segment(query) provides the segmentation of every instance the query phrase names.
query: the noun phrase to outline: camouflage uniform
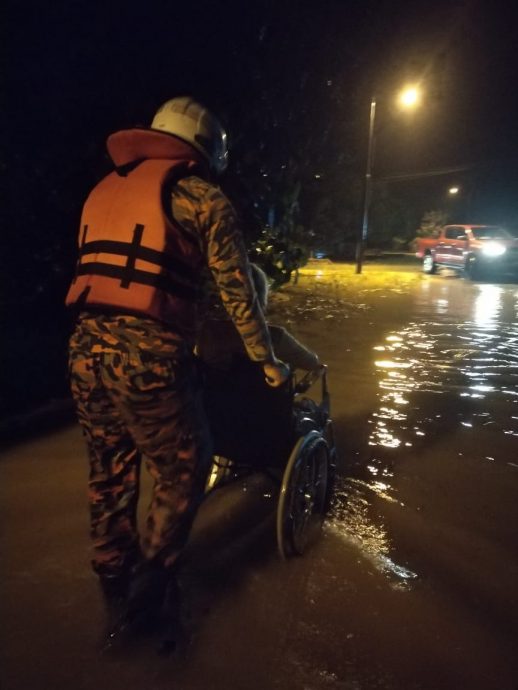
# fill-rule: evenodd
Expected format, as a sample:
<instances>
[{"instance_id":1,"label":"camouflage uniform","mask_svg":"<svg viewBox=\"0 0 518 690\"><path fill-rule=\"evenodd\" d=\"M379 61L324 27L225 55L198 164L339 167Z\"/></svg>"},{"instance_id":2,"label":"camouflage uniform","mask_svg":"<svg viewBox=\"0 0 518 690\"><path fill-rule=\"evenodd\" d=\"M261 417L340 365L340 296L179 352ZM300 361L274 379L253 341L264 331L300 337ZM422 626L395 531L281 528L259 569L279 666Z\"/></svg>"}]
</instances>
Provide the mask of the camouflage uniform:
<instances>
[{"instance_id":1,"label":"camouflage uniform","mask_svg":"<svg viewBox=\"0 0 518 690\"><path fill-rule=\"evenodd\" d=\"M192 352L195 333L177 333L169 326L143 316L91 311L82 312L70 341L70 368L71 386L81 424L87 440L90 463L89 488L92 536L94 549L93 568L100 574L117 574L139 554L136 514L139 488L139 468L142 454L155 483L140 547L146 560L157 556L167 565L172 564L185 542L197 508L203 495L205 475L211 459L211 447ZM272 357L271 341L250 278L244 245L232 207L219 189L198 177L192 176L179 181L171 191L172 214L186 232L191 233L205 258L208 269L203 281L207 286L213 277L223 303L243 338L250 359L264 363Z\"/></svg>"}]
</instances>

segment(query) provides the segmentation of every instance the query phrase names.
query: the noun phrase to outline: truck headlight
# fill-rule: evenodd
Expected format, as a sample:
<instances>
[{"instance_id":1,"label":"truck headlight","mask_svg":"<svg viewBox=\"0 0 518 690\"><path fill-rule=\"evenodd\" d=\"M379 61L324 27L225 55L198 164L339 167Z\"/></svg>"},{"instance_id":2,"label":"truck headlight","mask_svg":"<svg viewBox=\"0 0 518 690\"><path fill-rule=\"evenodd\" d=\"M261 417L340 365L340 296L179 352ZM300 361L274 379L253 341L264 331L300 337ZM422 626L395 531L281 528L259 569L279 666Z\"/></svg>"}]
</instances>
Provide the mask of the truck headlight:
<instances>
[{"instance_id":1,"label":"truck headlight","mask_svg":"<svg viewBox=\"0 0 518 690\"><path fill-rule=\"evenodd\" d=\"M503 255L506 251L506 247L496 242L489 242L483 246L481 251L485 256L492 257L497 257Z\"/></svg>"}]
</instances>

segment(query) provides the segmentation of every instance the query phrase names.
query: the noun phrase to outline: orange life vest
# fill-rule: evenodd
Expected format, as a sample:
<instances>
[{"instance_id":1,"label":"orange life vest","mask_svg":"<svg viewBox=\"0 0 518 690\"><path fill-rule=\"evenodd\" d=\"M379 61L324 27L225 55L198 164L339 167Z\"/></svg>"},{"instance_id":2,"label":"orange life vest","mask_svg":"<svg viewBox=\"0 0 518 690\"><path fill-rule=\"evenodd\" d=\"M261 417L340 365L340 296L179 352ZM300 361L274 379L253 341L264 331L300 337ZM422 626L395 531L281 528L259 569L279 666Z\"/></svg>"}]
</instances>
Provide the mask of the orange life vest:
<instances>
[{"instance_id":1,"label":"orange life vest","mask_svg":"<svg viewBox=\"0 0 518 690\"><path fill-rule=\"evenodd\" d=\"M192 334L196 317L196 304L201 293L200 272L204 262L201 246L194 237L169 218L164 211L162 198L165 183L181 175L184 165L164 159L143 160L125 176L117 172L111 173L98 184L89 195L83 209L79 239L79 255L75 278L66 297L66 305L75 305L87 310L91 307L113 311L143 314L169 324L182 333Z\"/></svg>"}]
</instances>

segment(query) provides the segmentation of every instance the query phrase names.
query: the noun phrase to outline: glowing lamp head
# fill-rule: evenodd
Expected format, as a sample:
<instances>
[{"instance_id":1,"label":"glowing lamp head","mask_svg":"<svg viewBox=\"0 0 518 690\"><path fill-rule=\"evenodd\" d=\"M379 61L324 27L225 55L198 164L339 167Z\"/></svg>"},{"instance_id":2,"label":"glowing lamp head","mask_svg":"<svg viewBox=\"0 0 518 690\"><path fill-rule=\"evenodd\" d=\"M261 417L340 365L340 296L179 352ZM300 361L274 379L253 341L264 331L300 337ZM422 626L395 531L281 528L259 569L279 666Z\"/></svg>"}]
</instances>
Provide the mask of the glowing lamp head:
<instances>
[{"instance_id":1,"label":"glowing lamp head","mask_svg":"<svg viewBox=\"0 0 518 690\"><path fill-rule=\"evenodd\" d=\"M417 86L408 86L400 92L399 96L398 101L401 107L407 109L411 109L415 107L419 104L421 97L421 92Z\"/></svg>"}]
</instances>

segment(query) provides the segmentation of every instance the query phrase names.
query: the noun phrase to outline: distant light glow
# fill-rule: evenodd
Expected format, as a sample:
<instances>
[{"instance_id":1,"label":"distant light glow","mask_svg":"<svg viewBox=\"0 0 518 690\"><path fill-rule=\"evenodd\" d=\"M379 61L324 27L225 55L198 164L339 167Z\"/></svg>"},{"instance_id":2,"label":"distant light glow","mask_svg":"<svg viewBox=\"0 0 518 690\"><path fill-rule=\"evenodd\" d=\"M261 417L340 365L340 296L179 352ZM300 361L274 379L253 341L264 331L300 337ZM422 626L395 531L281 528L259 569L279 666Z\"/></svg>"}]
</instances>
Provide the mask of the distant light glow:
<instances>
[{"instance_id":1,"label":"distant light glow","mask_svg":"<svg viewBox=\"0 0 518 690\"><path fill-rule=\"evenodd\" d=\"M455 195L459 193L459 187L455 186L449 188L448 193L451 195Z\"/></svg>"},{"instance_id":2,"label":"distant light glow","mask_svg":"<svg viewBox=\"0 0 518 690\"><path fill-rule=\"evenodd\" d=\"M408 86L400 92L398 101L401 107L406 108L412 108L416 107L419 103L421 99L421 92L417 86Z\"/></svg>"},{"instance_id":3,"label":"distant light glow","mask_svg":"<svg viewBox=\"0 0 518 690\"><path fill-rule=\"evenodd\" d=\"M489 242L482 246L482 253L490 257L497 257L503 255L506 251L506 247L503 245L496 242Z\"/></svg>"}]
</instances>

